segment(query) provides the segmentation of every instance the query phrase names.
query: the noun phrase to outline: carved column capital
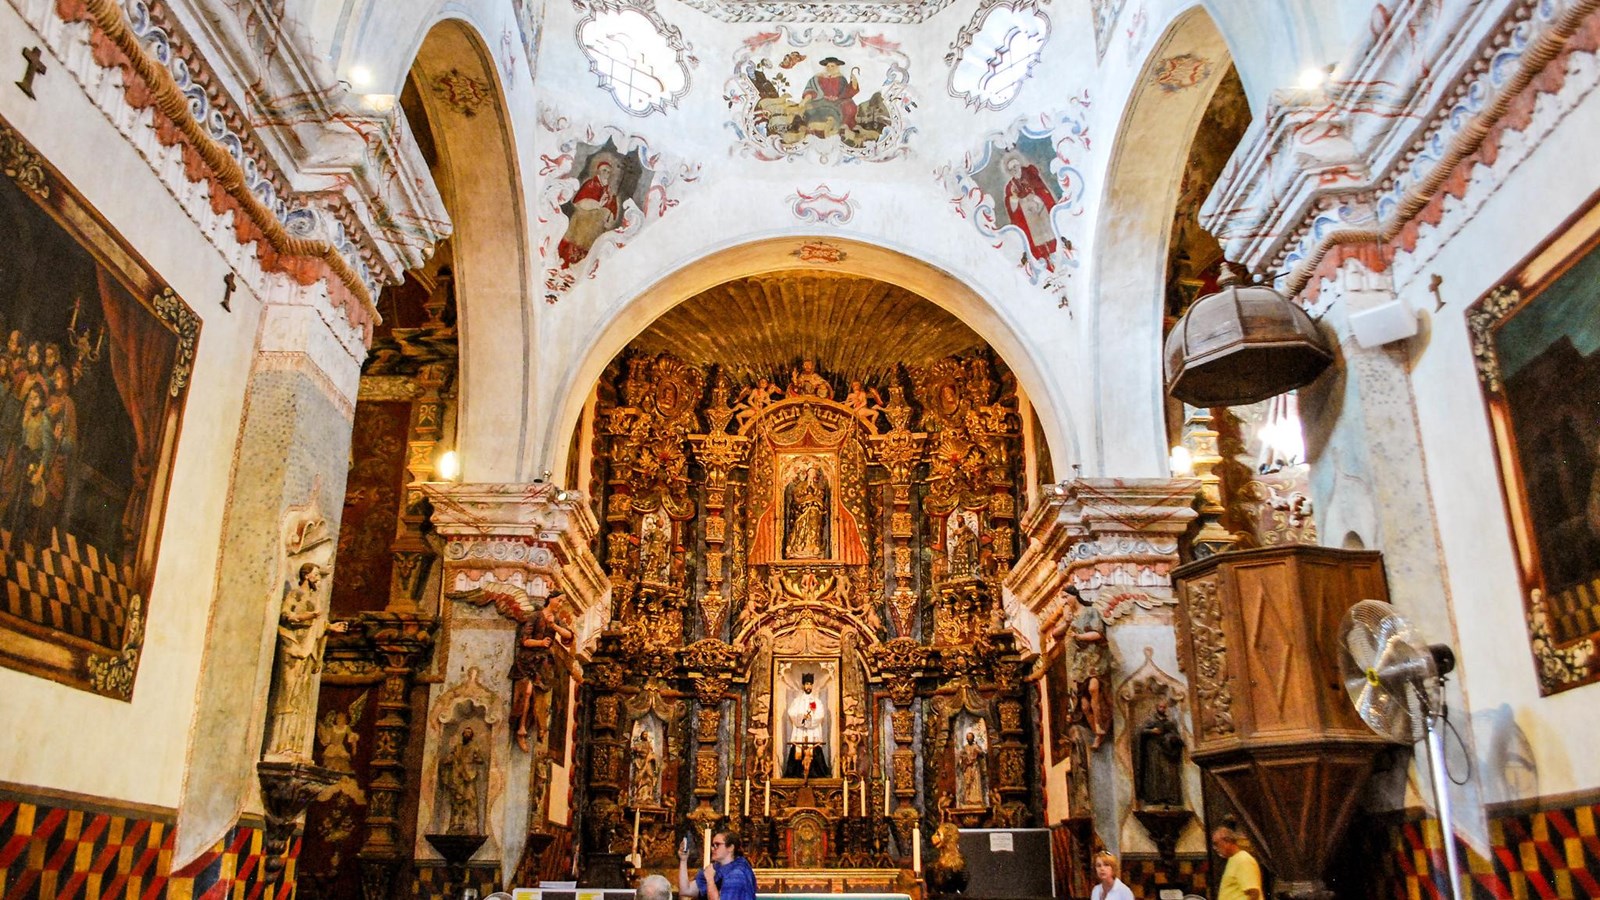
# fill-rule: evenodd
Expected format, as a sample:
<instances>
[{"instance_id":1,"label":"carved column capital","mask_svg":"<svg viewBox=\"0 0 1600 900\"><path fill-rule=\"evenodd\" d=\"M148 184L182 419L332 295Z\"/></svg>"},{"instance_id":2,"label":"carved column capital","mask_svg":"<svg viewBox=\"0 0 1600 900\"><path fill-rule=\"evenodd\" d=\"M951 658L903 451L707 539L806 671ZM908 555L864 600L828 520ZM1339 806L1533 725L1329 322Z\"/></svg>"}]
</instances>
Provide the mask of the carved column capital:
<instances>
[{"instance_id":1,"label":"carved column capital","mask_svg":"<svg viewBox=\"0 0 1600 900\"><path fill-rule=\"evenodd\" d=\"M1077 479L1047 487L1040 502L1022 525L1030 543L1004 583L1008 592L1039 617L1046 634L1063 614L1062 590L1072 584L1087 592L1084 597L1105 606L1124 602L1147 609L1173 603L1169 572L1178 562L1178 542L1197 515L1194 506L1202 487L1199 478Z\"/></svg>"},{"instance_id":2,"label":"carved column capital","mask_svg":"<svg viewBox=\"0 0 1600 900\"><path fill-rule=\"evenodd\" d=\"M435 531L446 541L443 557L445 593L458 594L497 584L536 594L535 584L562 592L577 618L609 597L610 584L593 549L600 527L584 493L542 482L523 484L469 484L433 483L424 488L433 508L431 519Z\"/></svg>"}]
</instances>

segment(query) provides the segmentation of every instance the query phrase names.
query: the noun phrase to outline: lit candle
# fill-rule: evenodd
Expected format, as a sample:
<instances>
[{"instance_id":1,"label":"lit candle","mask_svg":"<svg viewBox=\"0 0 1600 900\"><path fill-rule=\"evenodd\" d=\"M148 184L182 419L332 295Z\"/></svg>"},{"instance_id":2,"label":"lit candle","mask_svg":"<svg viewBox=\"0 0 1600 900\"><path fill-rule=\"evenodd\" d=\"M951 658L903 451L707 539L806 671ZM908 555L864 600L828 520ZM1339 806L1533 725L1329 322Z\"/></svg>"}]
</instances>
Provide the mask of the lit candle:
<instances>
[{"instance_id":1,"label":"lit candle","mask_svg":"<svg viewBox=\"0 0 1600 900\"><path fill-rule=\"evenodd\" d=\"M708 825L703 828L703 866L707 866L711 865L711 827Z\"/></svg>"},{"instance_id":2,"label":"lit candle","mask_svg":"<svg viewBox=\"0 0 1600 900\"><path fill-rule=\"evenodd\" d=\"M633 826L632 845L632 854L637 861L638 859L640 832L640 809L636 806Z\"/></svg>"},{"instance_id":3,"label":"lit candle","mask_svg":"<svg viewBox=\"0 0 1600 900\"><path fill-rule=\"evenodd\" d=\"M920 824L914 824L912 845L913 857L913 869L915 874L920 875L922 870L920 836Z\"/></svg>"},{"instance_id":4,"label":"lit candle","mask_svg":"<svg viewBox=\"0 0 1600 900\"><path fill-rule=\"evenodd\" d=\"M844 778L844 787L842 792L843 798L843 809L842 816L848 819L850 812L850 796L851 790L849 784L848 778Z\"/></svg>"},{"instance_id":5,"label":"lit candle","mask_svg":"<svg viewBox=\"0 0 1600 900\"><path fill-rule=\"evenodd\" d=\"M742 812L744 818L749 818L750 798L750 793L751 789L749 776L746 776L744 783L744 792Z\"/></svg>"},{"instance_id":6,"label":"lit candle","mask_svg":"<svg viewBox=\"0 0 1600 900\"><path fill-rule=\"evenodd\" d=\"M763 812L765 817L771 817L770 803L771 799L771 785L769 776L766 780L764 790L764 801Z\"/></svg>"}]
</instances>

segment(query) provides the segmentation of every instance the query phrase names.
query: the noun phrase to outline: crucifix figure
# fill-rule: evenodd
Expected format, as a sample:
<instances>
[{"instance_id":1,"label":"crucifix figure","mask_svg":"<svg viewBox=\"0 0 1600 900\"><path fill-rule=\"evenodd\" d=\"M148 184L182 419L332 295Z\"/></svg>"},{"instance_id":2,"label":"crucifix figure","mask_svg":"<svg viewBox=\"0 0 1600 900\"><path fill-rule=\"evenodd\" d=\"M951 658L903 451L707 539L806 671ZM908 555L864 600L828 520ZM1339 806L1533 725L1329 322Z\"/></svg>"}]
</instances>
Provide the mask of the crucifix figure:
<instances>
[{"instance_id":1,"label":"crucifix figure","mask_svg":"<svg viewBox=\"0 0 1600 900\"><path fill-rule=\"evenodd\" d=\"M21 51L27 65L23 77L14 84L30 99L36 99L32 88L34 79L38 75L42 75L48 70L42 61L42 51L40 47L34 46Z\"/></svg>"}]
</instances>

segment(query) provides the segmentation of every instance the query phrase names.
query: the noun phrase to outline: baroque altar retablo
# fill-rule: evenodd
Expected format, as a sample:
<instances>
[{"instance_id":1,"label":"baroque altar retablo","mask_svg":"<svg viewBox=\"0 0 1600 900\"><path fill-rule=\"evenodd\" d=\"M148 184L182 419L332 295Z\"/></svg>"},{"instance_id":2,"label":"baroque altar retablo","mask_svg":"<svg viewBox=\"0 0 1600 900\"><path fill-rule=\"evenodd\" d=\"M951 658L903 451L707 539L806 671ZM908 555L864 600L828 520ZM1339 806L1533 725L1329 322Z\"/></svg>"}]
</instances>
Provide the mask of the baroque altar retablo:
<instances>
[{"instance_id":1,"label":"baroque altar retablo","mask_svg":"<svg viewBox=\"0 0 1600 900\"><path fill-rule=\"evenodd\" d=\"M1022 685L1031 661L1006 623L997 585L1017 555L1021 435L1013 380L988 354L977 352L848 382L804 359L777 379L695 366L667 354L628 356L604 378L595 415L591 492L600 502L614 614L586 669L584 817L590 851L629 855L642 870L676 871L678 842L687 834L700 847L713 828L739 831L765 890L915 892L921 839L942 821L1003 828L1034 824L1042 813L1033 792L1037 722Z\"/></svg>"}]
</instances>

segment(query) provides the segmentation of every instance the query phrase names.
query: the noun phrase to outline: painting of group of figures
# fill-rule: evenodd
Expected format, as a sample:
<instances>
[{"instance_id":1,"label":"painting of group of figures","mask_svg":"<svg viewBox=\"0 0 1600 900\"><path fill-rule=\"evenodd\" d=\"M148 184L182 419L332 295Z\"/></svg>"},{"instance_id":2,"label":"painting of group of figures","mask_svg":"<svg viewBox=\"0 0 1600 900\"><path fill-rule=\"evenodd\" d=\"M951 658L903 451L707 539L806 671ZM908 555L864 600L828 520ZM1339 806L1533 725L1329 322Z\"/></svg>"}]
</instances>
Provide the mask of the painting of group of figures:
<instances>
[{"instance_id":1,"label":"painting of group of figures","mask_svg":"<svg viewBox=\"0 0 1600 900\"><path fill-rule=\"evenodd\" d=\"M5 664L123 699L131 695L169 470L199 324L191 311L111 232L58 174L2 122L0 144L10 177L0 178L0 543L5 555L0 596L0 658Z\"/></svg>"}]
</instances>

